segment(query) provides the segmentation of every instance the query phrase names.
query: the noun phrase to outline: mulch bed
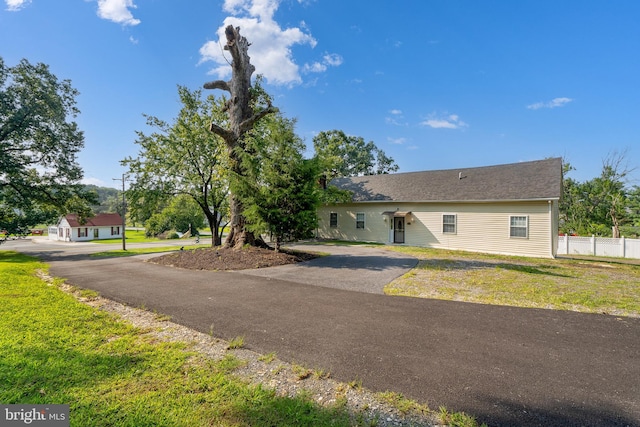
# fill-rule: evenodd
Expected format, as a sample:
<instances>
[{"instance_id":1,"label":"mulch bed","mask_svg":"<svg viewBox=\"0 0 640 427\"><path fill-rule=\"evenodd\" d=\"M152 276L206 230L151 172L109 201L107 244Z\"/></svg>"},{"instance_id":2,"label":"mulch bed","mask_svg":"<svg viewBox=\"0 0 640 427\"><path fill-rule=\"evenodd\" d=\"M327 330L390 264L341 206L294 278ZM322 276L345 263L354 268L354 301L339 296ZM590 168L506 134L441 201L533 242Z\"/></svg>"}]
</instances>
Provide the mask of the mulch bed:
<instances>
[{"instance_id":1,"label":"mulch bed","mask_svg":"<svg viewBox=\"0 0 640 427\"><path fill-rule=\"evenodd\" d=\"M234 249L221 247L179 251L150 259L149 262L186 269L227 271L262 268L296 263L318 258L318 254L287 250L276 252L272 249L268 249L257 247L247 247L240 249Z\"/></svg>"}]
</instances>

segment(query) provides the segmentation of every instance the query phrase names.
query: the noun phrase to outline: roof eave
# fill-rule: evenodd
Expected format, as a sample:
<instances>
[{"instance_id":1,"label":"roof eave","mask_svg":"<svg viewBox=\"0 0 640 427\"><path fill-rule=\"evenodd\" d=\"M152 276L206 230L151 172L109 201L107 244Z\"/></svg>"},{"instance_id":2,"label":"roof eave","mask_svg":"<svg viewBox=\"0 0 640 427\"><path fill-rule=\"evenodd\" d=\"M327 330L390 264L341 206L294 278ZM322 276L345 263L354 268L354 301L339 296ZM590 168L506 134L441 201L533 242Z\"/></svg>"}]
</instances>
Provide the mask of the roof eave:
<instances>
[{"instance_id":1,"label":"roof eave","mask_svg":"<svg viewBox=\"0 0 640 427\"><path fill-rule=\"evenodd\" d=\"M492 199L484 200L480 199L476 200L411 200L376 200L352 201L347 203L479 203L501 203L524 202L559 201L559 197L543 197L541 198L513 199ZM335 203L338 204L346 204L344 203Z\"/></svg>"}]
</instances>

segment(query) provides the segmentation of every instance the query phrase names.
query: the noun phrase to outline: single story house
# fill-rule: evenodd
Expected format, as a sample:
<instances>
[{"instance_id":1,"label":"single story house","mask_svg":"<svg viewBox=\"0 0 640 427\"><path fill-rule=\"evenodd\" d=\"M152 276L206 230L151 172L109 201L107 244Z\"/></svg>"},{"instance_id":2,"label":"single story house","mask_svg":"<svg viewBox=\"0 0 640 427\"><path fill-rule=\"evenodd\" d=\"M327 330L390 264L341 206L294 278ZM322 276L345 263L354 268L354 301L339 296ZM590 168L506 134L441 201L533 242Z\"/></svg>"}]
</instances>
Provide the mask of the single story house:
<instances>
[{"instance_id":1,"label":"single story house","mask_svg":"<svg viewBox=\"0 0 640 427\"><path fill-rule=\"evenodd\" d=\"M87 241L103 239L122 238L122 217L116 213L104 213L88 218L80 223L76 214L69 214L61 218L56 225L49 228L49 239L61 241Z\"/></svg>"},{"instance_id":2,"label":"single story house","mask_svg":"<svg viewBox=\"0 0 640 427\"><path fill-rule=\"evenodd\" d=\"M352 192L351 202L324 206L319 209L318 238L374 242L502 254L539 257L556 257L558 241L559 202L562 192L562 158L552 158L543 160L474 168L416 172L333 179L329 184Z\"/></svg>"}]
</instances>

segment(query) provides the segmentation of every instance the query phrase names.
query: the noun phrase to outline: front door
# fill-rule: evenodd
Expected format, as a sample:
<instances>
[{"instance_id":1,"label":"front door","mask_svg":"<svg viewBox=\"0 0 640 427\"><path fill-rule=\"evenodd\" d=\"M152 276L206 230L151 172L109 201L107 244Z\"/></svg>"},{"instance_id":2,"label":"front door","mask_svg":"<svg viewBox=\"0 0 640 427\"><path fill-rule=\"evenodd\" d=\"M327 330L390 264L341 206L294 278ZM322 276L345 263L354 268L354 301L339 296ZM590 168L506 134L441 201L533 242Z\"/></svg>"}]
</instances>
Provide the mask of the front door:
<instances>
[{"instance_id":1,"label":"front door","mask_svg":"<svg viewBox=\"0 0 640 427\"><path fill-rule=\"evenodd\" d=\"M394 243L404 243L405 241L405 224L404 217L395 217L393 218L394 222Z\"/></svg>"}]
</instances>

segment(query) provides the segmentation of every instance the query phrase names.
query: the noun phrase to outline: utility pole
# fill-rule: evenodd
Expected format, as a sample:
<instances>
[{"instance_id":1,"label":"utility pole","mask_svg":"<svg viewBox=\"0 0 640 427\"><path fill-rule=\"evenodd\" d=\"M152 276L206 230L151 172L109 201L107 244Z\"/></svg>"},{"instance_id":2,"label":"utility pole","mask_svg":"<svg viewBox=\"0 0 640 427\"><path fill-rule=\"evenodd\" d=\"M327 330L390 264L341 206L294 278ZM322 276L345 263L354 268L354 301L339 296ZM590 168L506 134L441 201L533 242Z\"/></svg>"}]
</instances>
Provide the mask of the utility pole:
<instances>
[{"instance_id":1,"label":"utility pole","mask_svg":"<svg viewBox=\"0 0 640 427\"><path fill-rule=\"evenodd\" d=\"M122 178L111 178L117 181L122 181L122 208L123 206L122 213L122 250L126 252L126 238L125 234L126 222L126 210L125 191L126 173L122 173Z\"/></svg>"}]
</instances>

